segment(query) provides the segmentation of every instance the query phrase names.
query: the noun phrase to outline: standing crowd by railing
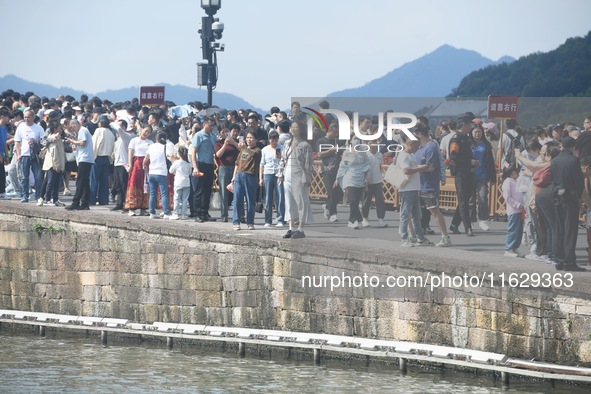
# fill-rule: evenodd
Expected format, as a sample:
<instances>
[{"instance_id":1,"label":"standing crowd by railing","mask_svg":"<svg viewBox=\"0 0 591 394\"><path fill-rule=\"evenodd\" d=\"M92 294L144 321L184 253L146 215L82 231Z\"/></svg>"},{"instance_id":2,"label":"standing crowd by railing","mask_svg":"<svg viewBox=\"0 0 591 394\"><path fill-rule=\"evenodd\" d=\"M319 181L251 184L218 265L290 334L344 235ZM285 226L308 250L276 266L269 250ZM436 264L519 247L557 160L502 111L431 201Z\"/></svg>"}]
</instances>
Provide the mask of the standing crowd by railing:
<instances>
[{"instance_id":1,"label":"standing crowd by railing","mask_svg":"<svg viewBox=\"0 0 591 394\"><path fill-rule=\"evenodd\" d=\"M431 216L442 235L436 246L451 246L450 233L459 234L461 224L467 237L475 236L474 222L484 231L489 231L489 192L502 171L502 192L509 224L504 255L516 258L523 236L532 246L527 258L554 263L558 269L581 270L573 259L581 206L590 207L591 117L586 117L582 131L573 123L541 127L531 131L521 130L514 119L506 120L507 129L501 137L496 122L484 122L469 112L439 124L434 132L428 127L428 119L420 116L412 136L397 132L389 142L383 136L366 146L362 135L376 134L377 119L366 117L359 119L360 136L353 132L348 140L339 140L338 124L328 117L328 131L315 126L308 141L307 119L297 102L292 103L290 115L274 106L266 117L253 111L206 108L199 102L178 106L141 107L136 99L121 104L97 98L61 96L54 100L5 90L0 109L0 139L3 166L0 172L0 198L20 197L22 203L28 202L32 188L38 206L63 206L58 193L69 194L70 173L76 172L76 191L68 210L85 210L115 202L111 210L154 219L193 219L199 222L218 220L209 213L212 206L220 210L220 221L228 222L231 205L233 230L241 230L241 224L254 231L255 212L265 211L264 226L289 227L283 238L305 238L304 226L313 220L309 194L316 177L321 179L326 193L322 211L327 222L338 223L337 206L345 194L349 207L348 227L356 231L369 225L370 206L375 203L378 227L386 228L384 187L394 185L400 202L400 236L403 247L434 245L426 236L434 233L430 226ZM453 176L458 204L449 228L440 210L441 189L449 179L446 174ZM401 147L396 151L383 148L393 143ZM327 109L327 101L319 105Z\"/></svg>"}]
</instances>

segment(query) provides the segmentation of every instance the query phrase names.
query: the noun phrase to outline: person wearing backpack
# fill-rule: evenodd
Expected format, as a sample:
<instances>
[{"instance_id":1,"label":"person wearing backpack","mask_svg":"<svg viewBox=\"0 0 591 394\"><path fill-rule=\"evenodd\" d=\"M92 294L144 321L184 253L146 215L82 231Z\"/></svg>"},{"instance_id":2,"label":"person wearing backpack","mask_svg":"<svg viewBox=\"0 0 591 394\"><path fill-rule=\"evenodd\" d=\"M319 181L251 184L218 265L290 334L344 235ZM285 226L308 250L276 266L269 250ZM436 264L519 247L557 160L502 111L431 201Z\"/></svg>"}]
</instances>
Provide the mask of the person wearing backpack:
<instances>
[{"instance_id":1,"label":"person wearing backpack","mask_svg":"<svg viewBox=\"0 0 591 394\"><path fill-rule=\"evenodd\" d=\"M513 164L516 164L515 153L515 149L523 150L525 146L523 138L516 129L517 127L517 121L514 119L507 119L506 122L507 131L503 132L502 153L502 157L501 161L503 169L507 168Z\"/></svg>"}]
</instances>

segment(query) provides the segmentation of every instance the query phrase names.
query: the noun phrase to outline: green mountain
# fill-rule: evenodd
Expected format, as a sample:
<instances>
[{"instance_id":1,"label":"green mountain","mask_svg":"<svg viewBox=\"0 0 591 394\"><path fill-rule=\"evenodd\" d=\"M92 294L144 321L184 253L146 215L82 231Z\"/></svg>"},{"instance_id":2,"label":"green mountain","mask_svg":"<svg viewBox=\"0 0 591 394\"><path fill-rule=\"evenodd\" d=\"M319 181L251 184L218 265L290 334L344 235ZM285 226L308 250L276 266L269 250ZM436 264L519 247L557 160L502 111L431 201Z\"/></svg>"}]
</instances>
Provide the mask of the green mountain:
<instances>
[{"instance_id":1,"label":"green mountain","mask_svg":"<svg viewBox=\"0 0 591 394\"><path fill-rule=\"evenodd\" d=\"M510 95L524 97L591 97L591 31L584 37L578 37L570 38L563 44L556 49L546 53L535 53L522 57L511 63L502 63L488 66L482 69L472 72L463 78L458 87L453 90L450 96L455 97L485 97L492 94L501 95Z\"/></svg>"}]
</instances>

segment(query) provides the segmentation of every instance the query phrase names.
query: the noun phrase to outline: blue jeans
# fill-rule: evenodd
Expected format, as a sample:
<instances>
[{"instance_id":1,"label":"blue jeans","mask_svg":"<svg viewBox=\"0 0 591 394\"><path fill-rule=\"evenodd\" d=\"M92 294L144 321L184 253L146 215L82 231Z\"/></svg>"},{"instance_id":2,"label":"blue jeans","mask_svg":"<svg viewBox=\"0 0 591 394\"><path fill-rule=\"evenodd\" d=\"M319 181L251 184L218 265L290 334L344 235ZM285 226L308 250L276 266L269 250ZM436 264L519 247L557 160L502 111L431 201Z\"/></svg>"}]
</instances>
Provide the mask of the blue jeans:
<instances>
[{"instance_id":1,"label":"blue jeans","mask_svg":"<svg viewBox=\"0 0 591 394\"><path fill-rule=\"evenodd\" d=\"M228 191L226 187L230 184L232 179L235 166L218 166L218 181L220 196L220 210L222 219L224 218L228 218L228 211L230 191Z\"/></svg>"},{"instance_id":2,"label":"blue jeans","mask_svg":"<svg viewBox=\"0 0 591 394\"><path fill-rule=\"evenodd\" d=\"M174 199L174 213L180 216L186 216L187 204L189 198L190 192L190 186L184 187L175 188Z\"/></svg>"},{"instance_id":3,"label":"blue jeans","mask_svg":"<svg viewBox=\"0 0 591 394\"><path fill-rule=\"evenodd\" d=\"M30 171L32 170L34 175L35 181L35 200L39 199L41 196L41 191L43 180L43 174L40 161L36 159L32 159L28 156L21 156L21 172L23 175L21 197L25 200L29 201L29 183Z\"/></svg>"},{"instance_id":4,"label":"blue jeans","mask_svg":"<svg viewBox=\"0 0 591 394\"><path fill-rule=\"evenodd\" d=\"M156 214L155 209L157 198L157 191L159 188L161 195L162 205L165 215L170 215L168 196L168 180L166 175L154 175L150 174L148 179L149 183L150 194L149 201L149 210L150 214Z\"/></svg>"},{"instance_id":5,"label":"blue jeans","mask_svg":"<svg viewBox=\"0 0 591 394\"><path fill-rule=\"evenodd\" d=\"M58 200L60 183L63 178L63 172L57 172L52 168L47 171L47 177L48 177L45 195L45 201L51 201L55 202Z\"/></svg>"},{"instance_id":6,"label":"blue jeans","mask_svg":"<svg viewBox=\"0 0 591 394\"><path fill-rule=\"evenodd\" d=\"M233 221L235 225L240 223L240 218L242 217L244 208L244 200L246 197L247 211L246 219L247 225L254 225L255 210L257 186L258 182L256 176L242 172L237 172L234 184Z\"/></svg>"},{"instance_id":7,"label":"blue jeans","mask_svg":"<svg viewBox=\"0 0 591 394\"><path fill-rule=\"evenodd\" d=\"M516 213L508 216L508 225L505 243L505 251L512 251L519 248L521 244L524 223L521 217L521 213Z\"/></svg>"},{"instance_id":8,"label":"blue jeans","mask_svg":"<svg viewBox=\"0 0 591 394\"><path fill-rule=\"evenodd\" d=\"M418 239L423 239L424 236L421 224L421 212L419 192L417 191L406 191L400 192L401 203L400 214L400 221L399 234L403 240L409 238L408 229L408 224L412 217L412 221L416 235Z\"/></svg>"},{"instance_id":9,"label":"blue jeans","mask_svg":"<svg viewBox=\"0 0 591 394\"><path fill-rule=\"evenodd\" d=\"M272 224L272 216L273 202L274 200L277 210L276 218L278 223L283 223L285 212L285 204L283 182L278 185L277 182L277 177L273 174L264 174L263 177L265 192L265 223Z\"/></svg>"},{"instance_id":10,"label":"blue jeans","mask_svg":"<svg viewBox=\"0 0 591 394\"><path fill-rule=\"evenodd\" d=\"M94 206L98 198L99 205L108 205L109 201L109 156L97 156L95 160L95 164L92 169L90 175L90 193L89 204Z\"/></svg>"}]
</instances>

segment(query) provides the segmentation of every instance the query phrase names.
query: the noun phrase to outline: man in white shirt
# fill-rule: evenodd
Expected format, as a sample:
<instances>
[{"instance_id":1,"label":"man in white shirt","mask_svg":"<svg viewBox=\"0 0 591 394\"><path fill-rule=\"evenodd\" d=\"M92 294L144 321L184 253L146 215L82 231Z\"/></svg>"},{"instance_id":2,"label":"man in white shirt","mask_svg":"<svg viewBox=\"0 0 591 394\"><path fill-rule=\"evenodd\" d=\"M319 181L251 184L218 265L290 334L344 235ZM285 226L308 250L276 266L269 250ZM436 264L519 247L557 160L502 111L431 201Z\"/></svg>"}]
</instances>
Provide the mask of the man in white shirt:
<instances>
[{"instance_id":1,"label":"man in white shirt","mask_svg":"<svg viewBox=\"0 0 591 394\"><path fill-rule=\"evenodd\" d=\"M90 175L90 193L89 204L94 206L98 199L99 205L108 205L109 201L109 174L110 158L114 152L115 137L109 127L110 122L106 116L99 119L98 126L92 137L95 160L95 164L92 169Z\"/></svg>"},{"instance_id":2,"label":"man in white shirt","mask_svg":"<svg viewBox=\"0 0 591 394\"><path fill-rule=\"evenodd\" d=\"M133 137L137 136L132 130L128 132L128 125L126 120L122 119L112 123L111 126L117 131L117 139L115 143L114 154L114 178L113 187L116 191L117 196L116 205L111 209L112 211L123 210L126 197L126 193L128 180L128 167L129 169L128 151L129 143Z\"/></svg>"},{"instance_id":3,"label":"man in white shirt","mask_svg":"<svg viewBox=\"0 0 591 394\"><path fill-rule=\"evenodd\" d=\"M31 110L24 111L24 122L21 122L17 128L15 135L15 148L18 161L21 167L21 172L23 175L21 197L21 202L25 203L29 201L29 174L32 169L35 179L35 201L41 197L41 191L43 179L43 173L41 167L42 163L38 156L40 148L40 141L44 134L44 131L42 127L34 123L35 114Z\"/></svg>"}]
</instances>

